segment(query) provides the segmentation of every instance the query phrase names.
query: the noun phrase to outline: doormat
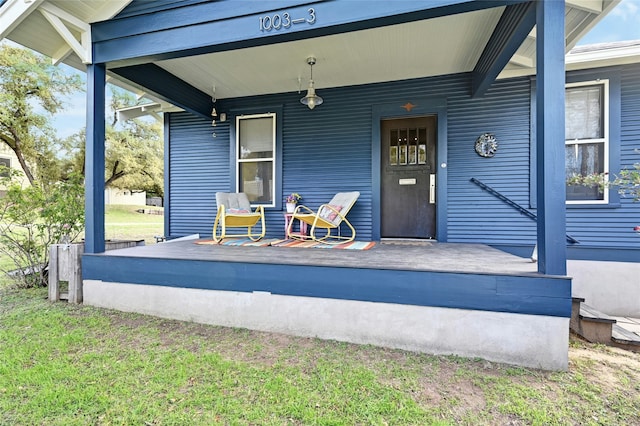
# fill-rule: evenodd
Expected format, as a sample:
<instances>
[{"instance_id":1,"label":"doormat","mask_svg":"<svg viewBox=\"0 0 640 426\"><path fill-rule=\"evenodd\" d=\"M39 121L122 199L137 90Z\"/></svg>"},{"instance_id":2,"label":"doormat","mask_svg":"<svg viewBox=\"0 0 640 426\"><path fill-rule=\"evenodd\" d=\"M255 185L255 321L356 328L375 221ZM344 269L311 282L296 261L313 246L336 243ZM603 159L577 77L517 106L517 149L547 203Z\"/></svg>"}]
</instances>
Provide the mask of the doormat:
<instances>
[{"instance_id":1,"label":"doormat","mask_svg":"<svg viewBox=\"0 0 640 426\"><path fill-rule=\"evenodd\" d=\"M265 247L269 246L278 247L315 248L328 249L368 250L375 246L375 242L355 241L332 245L322 243L313 241L301 241L289 239L264 239L256 242L246 238L227 238L220 243L210 240L199 240L194 244L205 245L237 246L258 247Z\"/></svg>"}]
</instances>

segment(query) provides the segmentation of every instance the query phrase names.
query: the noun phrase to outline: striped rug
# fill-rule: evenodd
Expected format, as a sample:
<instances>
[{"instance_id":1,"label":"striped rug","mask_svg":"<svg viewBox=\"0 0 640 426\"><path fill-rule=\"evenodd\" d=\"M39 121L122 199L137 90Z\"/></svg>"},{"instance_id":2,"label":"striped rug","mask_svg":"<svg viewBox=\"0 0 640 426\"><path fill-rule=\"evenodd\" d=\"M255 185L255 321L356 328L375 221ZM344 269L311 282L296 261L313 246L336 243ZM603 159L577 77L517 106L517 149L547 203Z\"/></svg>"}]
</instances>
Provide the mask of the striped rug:
<instances>
[{"instance_id":1,"label":"striped rug","mask_svg":"<svg viewBox=\"0 0 640 426\"><path fill-rule=\"evenodd\" d=\"M311 241L300 241L289 239L281 240L271 243L271 246L278 247L289 247L310 248L333 249L365 250L367 250L375 246L375 242L355 241L332 245Z\"/></svg>"},{"instance_id":2,"label":"striped rug","mask_svg":"<svg viewBox=\"0 0 640 426\"><path fill-rule=\"evenodd\" d=\"M212 240L200 240L195 242L195 244L204 245L242 246L263 247L269 246L276 247L318 248L326 249L368 250L375 246L375 242L355 241L334 245L330 245L312 241L300 241L289 239L265 239L255 242L247 238L229 238L217 243Z\"/></svg>"}]
</instances>

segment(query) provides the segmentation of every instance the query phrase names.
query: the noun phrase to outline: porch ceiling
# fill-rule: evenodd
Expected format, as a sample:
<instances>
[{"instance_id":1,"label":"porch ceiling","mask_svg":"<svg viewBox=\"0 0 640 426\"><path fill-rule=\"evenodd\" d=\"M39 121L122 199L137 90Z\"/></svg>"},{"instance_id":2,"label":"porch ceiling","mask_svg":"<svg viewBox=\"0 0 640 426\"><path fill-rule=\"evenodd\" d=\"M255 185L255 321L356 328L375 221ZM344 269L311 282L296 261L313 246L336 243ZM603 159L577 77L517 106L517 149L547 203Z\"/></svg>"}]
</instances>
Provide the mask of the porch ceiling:
<instances>
[{"instance_id":1,"label":"porch ceiling","mask_svg":"<svg viewBox=\"0 0 640 426\"><path fill-rule=\"evenodd\" d=\"M225 98L305 90L309 79L309 67L306 63L307 56L315 56L314 78L317 89L415 78L471 71L482 53L503 12L504 6L489 9L420 21L316 38L182 58L158 61L157 65L202 92L212 96L215 85L217 98ZM31 0L0 0L0 37L9 39L81 70L91 61L90 50L87 55L86 23L108 20L129 4L131 0ZM568 52L580 38L621 0L566 0L566 44ZM513 56L501 75L505 77L535 73L535 28ZM119 81L115 83L127 86L128 81L112 74ZM134 91L141 95L141 89L138 84Z\"/></svg>"},{"instance_id":2,"label":"porch ceiling","mask_svg":"<svg viewBox=\"0 0 640 426\"><path fill-rule=\"evenodd\" d=\"M310 71L306 61L306 57L313 56L318 58L313 70L316 89L399 80L472 71L505 8L500 7L491 9L379 28L270 45L183 58L160 61L156 64L205 93L210 93L215 85L217 99L306 90Z\"/></svg>"}]
</instances>

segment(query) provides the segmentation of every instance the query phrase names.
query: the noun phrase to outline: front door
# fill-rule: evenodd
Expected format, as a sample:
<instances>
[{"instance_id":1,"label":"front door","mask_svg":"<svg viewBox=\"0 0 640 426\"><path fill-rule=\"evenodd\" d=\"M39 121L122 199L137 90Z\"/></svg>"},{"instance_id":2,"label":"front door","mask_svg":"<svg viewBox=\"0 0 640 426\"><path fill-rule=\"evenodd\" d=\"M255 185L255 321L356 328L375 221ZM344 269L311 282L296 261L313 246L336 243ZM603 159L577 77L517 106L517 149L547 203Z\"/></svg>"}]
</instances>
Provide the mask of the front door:
<instances>
[{"instance_id":1,"label":"front door","mask_svg":"<svg viewBox=\"0 0 640 426\"><path fill-rule=\"evenodd\" d=\"M434 239L436 234L436 164L436 129L437 117L434 115L414 118L381 120L381 238L407 238Z\"/></svg>"}]
</instances>

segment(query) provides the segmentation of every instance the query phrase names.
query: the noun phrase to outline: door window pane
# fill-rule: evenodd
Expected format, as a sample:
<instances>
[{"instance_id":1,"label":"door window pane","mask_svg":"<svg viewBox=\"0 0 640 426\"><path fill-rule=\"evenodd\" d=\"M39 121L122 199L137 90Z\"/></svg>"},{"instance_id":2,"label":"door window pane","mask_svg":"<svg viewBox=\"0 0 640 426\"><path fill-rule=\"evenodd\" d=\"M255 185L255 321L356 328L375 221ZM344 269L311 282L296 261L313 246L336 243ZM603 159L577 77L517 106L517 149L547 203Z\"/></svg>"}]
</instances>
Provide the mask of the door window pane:
<instances>
[{"instance_id":1,"label":"door window pane","mask_svg":"<svg viewBox=\"0 0 640 426\"><path fill-rule=\"evenodd\" d=\"M390 140L389 155L389 165L398 165L398 131L399 130L395 129L390 131L390 137L389 142Z\"/></svg>"},{"instance_id":2,"label":"door window pane","mask_svg":"<svg viewBox=\"0 0 640 426\"><path fill-rule=\"evenodd\" d=\"M392 129L389 133L389 165L407 165L426 164L427 152L426 144L427 140L426 128L406 128L402 129Z\"/></svg>"}]
</instances>

